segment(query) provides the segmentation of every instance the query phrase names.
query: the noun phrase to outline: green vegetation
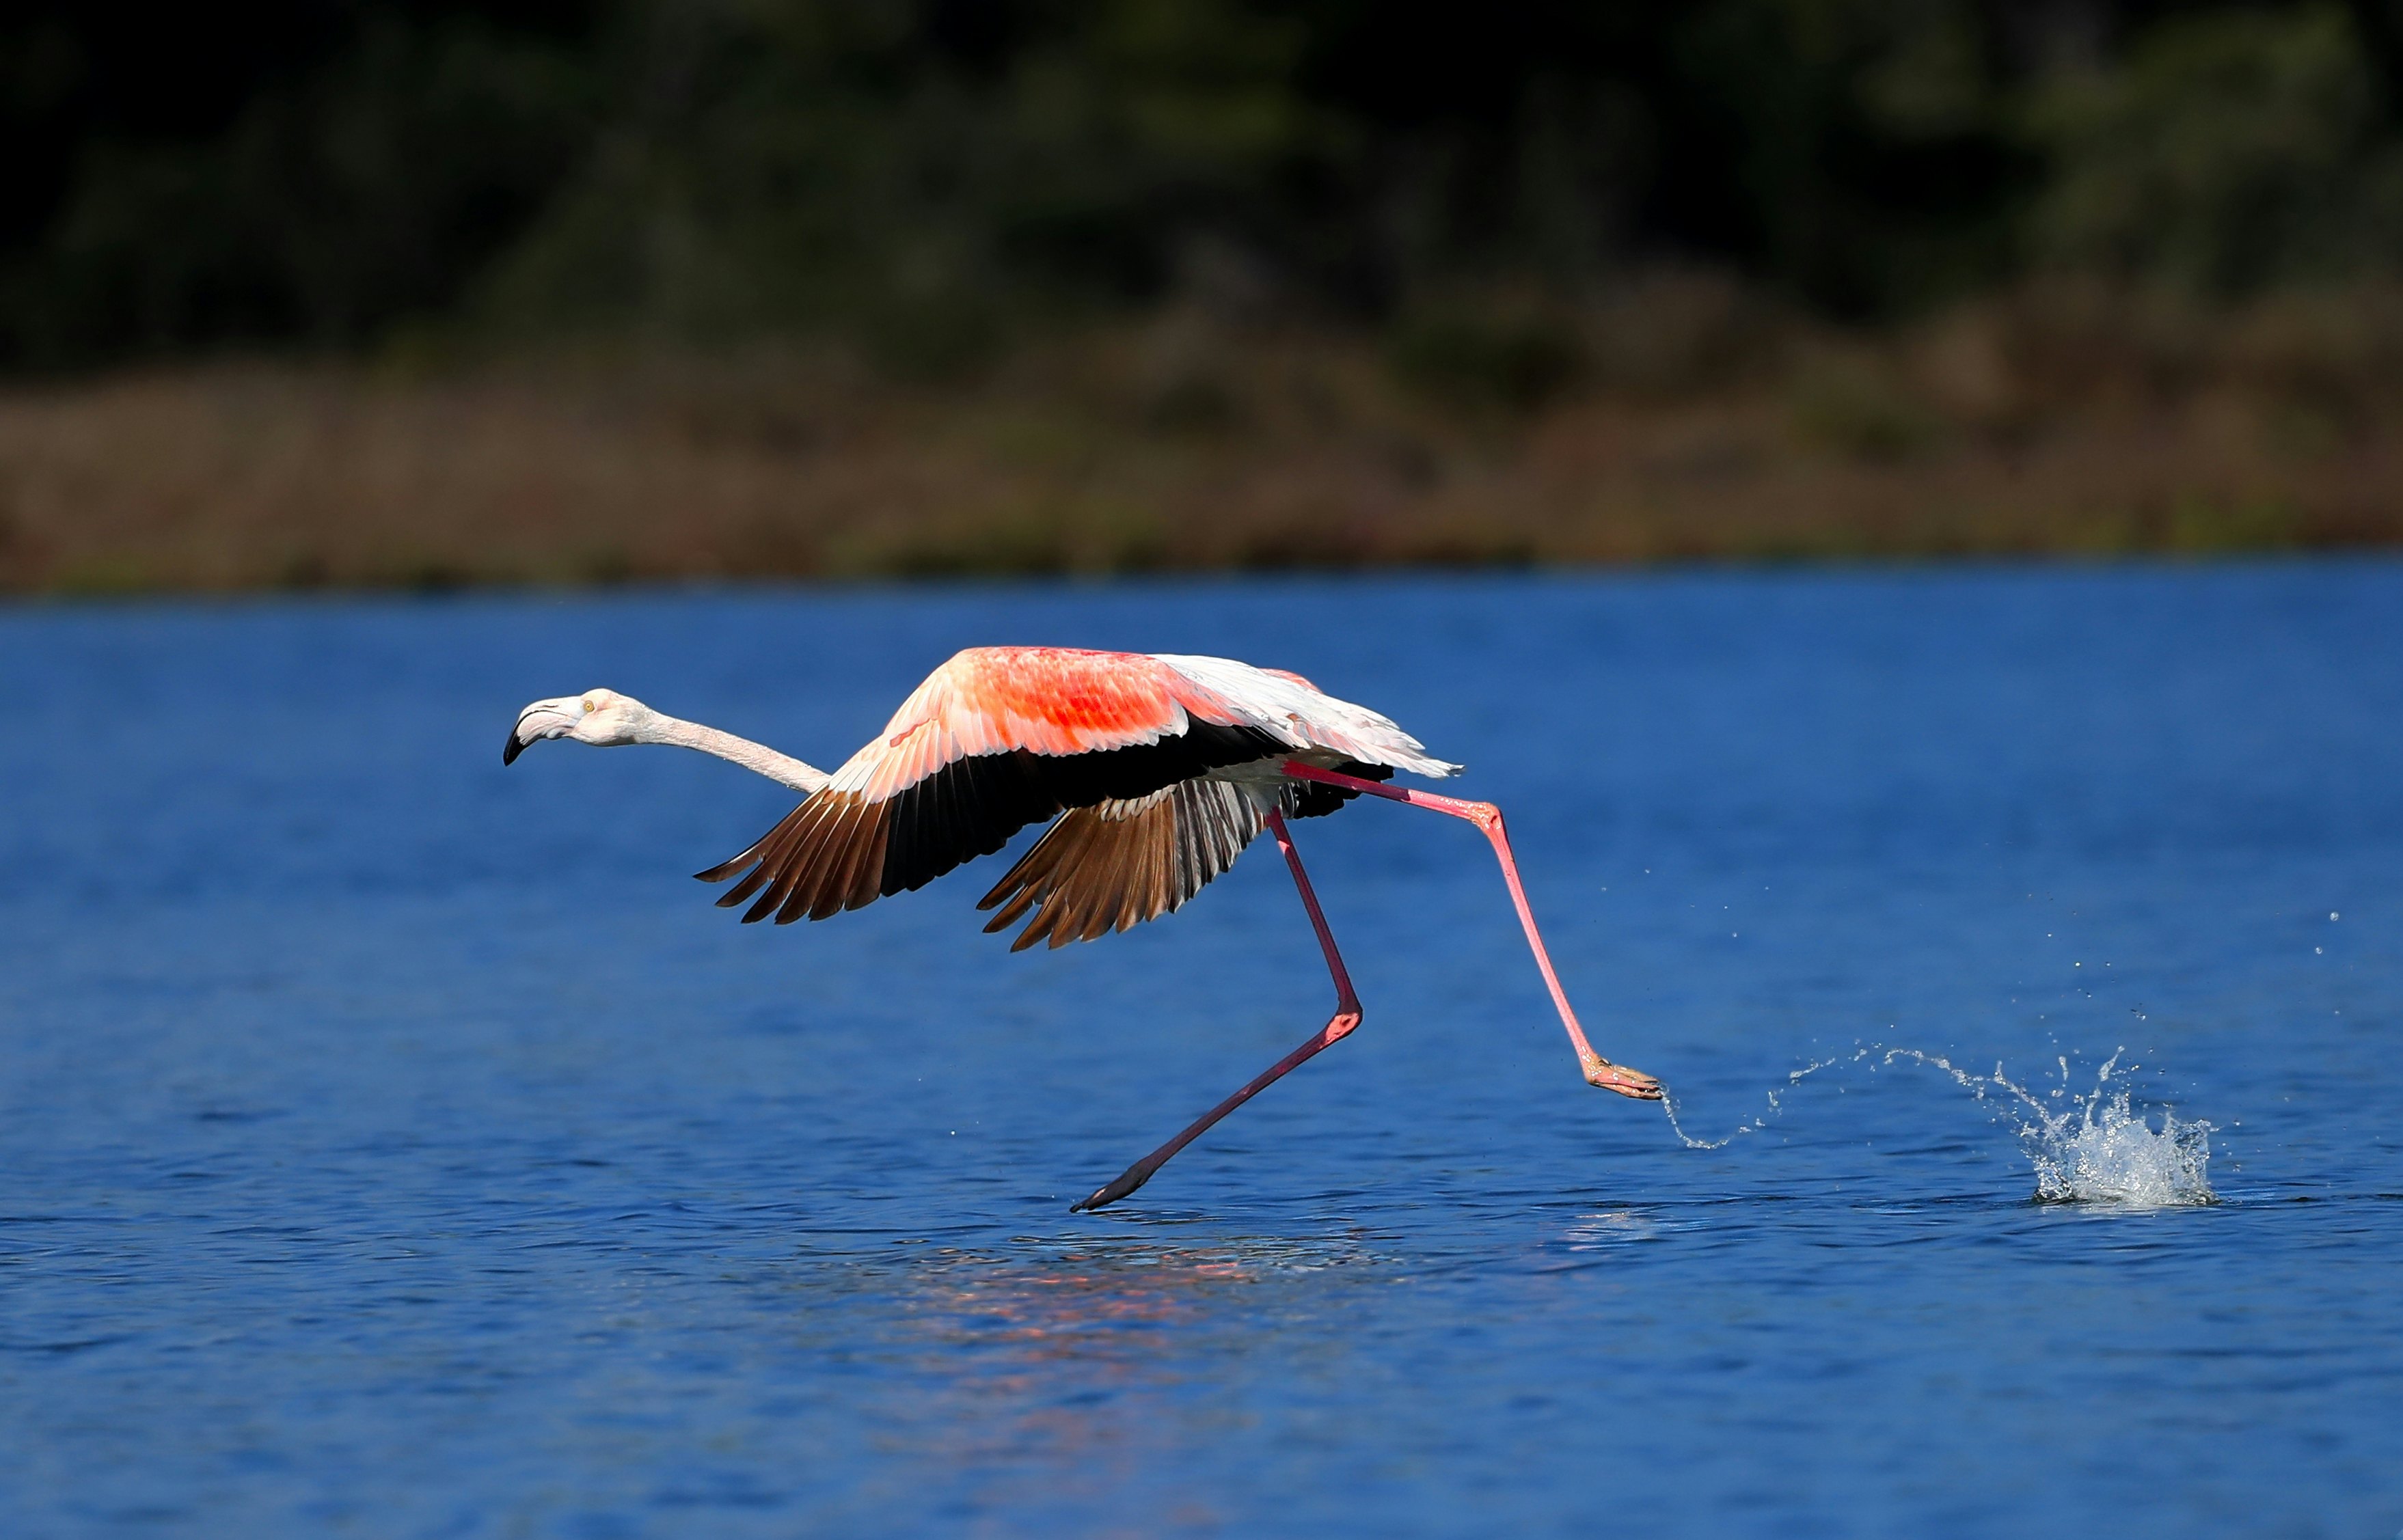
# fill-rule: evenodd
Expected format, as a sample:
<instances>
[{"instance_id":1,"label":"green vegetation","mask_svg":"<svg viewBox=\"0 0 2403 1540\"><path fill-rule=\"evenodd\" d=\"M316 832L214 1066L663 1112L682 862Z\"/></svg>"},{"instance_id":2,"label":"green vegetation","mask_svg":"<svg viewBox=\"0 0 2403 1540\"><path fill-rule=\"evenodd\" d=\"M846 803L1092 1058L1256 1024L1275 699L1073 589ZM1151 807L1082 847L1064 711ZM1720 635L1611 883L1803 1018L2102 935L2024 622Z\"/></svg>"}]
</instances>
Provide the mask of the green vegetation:
<instances>
[{"instance_id":1,"label":"green vegetation","mask_svg":"<svg viewBox=\"0 0 2403 1540\"><path fill-rule=\"evenodd\" d=\"M2403 2L2206 4L2134 0L1702 0L1684 6L1384 0L267 0L233 12L31 2L0 31L0 587L80 589L762 572L912 572L1976 550L2228 549L2398 538L2403 477L2380 450L2403 422ZM367 433L416 486L363 484L351 433ZM436 472L484 411L522 434ZM457 530L411 500L437 487L484 512Z\"/></svg>"},{"instance_id":2,"label":"green vegetation","mask_svg":"<svg viewBox=\"0 0 2403 1540\"><path fill-rule=\"evenodd\" d=\"M14 161L0 243L0 358L24 371L236 345L349 349L600 332L715 343L763 334L847 337L904 368L946 368L1062 324L1189 296L1396 331L1396 358L1519 400L1557 388L1564 361L1529 321L1544 301L1584 300L1648 265L1707 266L1823 315L1879 321L1914 314L2035 271L2068 271L2227 298L2295 284L2393 275L2403 253L2402 5L2167 5L2156 0L1705 0L1688 6L1501 2L1476 7L1343 0L499 0L483 6L379 0L328 8L283 0L220 16L35 2L0 25L0 99ZM1455 324L1479 306L1522 329L1516 340Z\"/></svg>"}]
</instances>

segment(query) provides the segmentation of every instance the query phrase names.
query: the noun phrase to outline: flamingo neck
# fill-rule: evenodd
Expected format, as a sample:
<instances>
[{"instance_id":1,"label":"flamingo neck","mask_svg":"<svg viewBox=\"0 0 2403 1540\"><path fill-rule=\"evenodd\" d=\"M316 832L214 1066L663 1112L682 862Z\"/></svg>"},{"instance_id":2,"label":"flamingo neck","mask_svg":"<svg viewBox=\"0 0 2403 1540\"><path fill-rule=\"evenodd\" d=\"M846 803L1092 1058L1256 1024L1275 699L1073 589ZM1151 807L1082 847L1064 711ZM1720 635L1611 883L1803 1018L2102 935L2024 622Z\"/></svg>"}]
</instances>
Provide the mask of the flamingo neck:
<instances>
[{"instance_id":1,"label":"flamingo neck","mask_svg":"<svg viewBox=\"0 0 2403 1540\"><path fill-rule=\"evenodd\" d=\"M652 712L634 734L635 742L686 747L720 757L807 795L822 789L831 779L826 772L760 744L717 728Z\"/></svg>"}]
</instances>

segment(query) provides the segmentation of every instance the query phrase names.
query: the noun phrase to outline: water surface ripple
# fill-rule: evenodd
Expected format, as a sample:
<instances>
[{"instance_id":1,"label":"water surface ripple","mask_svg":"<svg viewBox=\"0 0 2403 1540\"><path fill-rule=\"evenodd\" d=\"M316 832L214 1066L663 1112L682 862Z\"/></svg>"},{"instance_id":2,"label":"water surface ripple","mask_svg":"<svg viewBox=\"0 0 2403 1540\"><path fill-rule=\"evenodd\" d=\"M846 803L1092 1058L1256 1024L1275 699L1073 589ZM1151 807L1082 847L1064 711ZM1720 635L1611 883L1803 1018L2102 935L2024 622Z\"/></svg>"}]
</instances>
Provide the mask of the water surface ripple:
<instances>
[{"instance_id":1,"label":"water surface ripple","mask_svg":"<svg viewBox=\"0 0 2403 1540\"><path fill-rule=\"evenodd\" d=\"M21 1535L1560 1534L2376 1535L2403 1531L2403 566L2318 562L2250 567L1230 583L12 608L0 625L0 1510ZM782 789L696 755L543 744L504 771L498 739L523 701L602 684L832 764L952 648L1002 640L1238 654L1388 710L1506 808L1567 984L1603 1050L1664 1077L1687 1130L1581 1085L1475 832L1387 805L1297 826L1368 1009L1364 1030L1228 1121L1122 1208L1075 1217L1065 1206L1320 1024L1328 991L1274 853L1256 852L1179 916L1102 944L1010 956L971 908L997 864L822 925L741 927L685 875L747 844L789 804ZM2207 1202L2095 1178L2170 1119L2208 1128ZM2123 1117L2081 1152L2086 1098L2113 1059ZM2068 1115L2053 1186L2029 1122Z\"/></svg>"}]
</instances>

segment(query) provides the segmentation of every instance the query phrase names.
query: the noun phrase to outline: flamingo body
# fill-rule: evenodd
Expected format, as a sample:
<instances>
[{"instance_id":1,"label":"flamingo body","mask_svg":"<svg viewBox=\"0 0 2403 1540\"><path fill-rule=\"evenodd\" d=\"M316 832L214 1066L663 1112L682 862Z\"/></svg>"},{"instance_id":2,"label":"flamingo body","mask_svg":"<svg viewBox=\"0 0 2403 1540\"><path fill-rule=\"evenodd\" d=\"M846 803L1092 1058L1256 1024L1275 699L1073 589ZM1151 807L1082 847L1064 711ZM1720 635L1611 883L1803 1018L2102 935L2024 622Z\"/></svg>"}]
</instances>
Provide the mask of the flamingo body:
<instances>
[{"instance_id":1,"label":"flamingo body","mask_svg":"<svg viewBox=\"0 0 2403 1540\"><path fill-rule=\"evenodd\" d=\"M1070 815L987 895L984 907L1004 907L996 929L1036 909L1017 946L1089 938L1173 911L1227 867L1260 830L1271 806L1303 816L1330 812L1354 794L1294 783L1282 767L1292 759L1381 781L1399 769L1437 777L1458 772L1382 714L1327 696L1299 676L1223 659L1036 647L978 647L956 654L913 691L879 734L835 771L826 786L736 857L699 875L707 881L737 879L719 904L751 903L744 921L819 919L920 886L967 860L996 852L1022 826L1066 812Z\"/></svg>"}]
</instances>

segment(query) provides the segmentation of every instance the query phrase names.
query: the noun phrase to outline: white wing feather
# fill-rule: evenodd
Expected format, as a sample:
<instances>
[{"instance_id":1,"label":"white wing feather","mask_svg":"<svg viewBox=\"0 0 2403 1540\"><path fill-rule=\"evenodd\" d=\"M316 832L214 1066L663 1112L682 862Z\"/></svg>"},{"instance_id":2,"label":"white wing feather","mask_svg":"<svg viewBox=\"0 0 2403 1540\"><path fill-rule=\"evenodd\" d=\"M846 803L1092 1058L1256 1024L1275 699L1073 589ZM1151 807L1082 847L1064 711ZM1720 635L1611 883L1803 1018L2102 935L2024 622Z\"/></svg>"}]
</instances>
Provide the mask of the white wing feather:
<instances>
[{"instance_id":1,"label":"white wing feather","mask_svg":"<svg viewBox=\"0 0 2403 1540\"><path fill-rule=\"evenodd\" d=\"M1195 655L1150 655L1224 701L1249 725L1302 752L1318 750L1364 763L1387 766L1423 776L1443 778L1458 774L1464 767L1429 756L1424 744L1389 718L1364 706L1336 699L1299 682L1234 659Z\"/></svg>"}]
</instances>

